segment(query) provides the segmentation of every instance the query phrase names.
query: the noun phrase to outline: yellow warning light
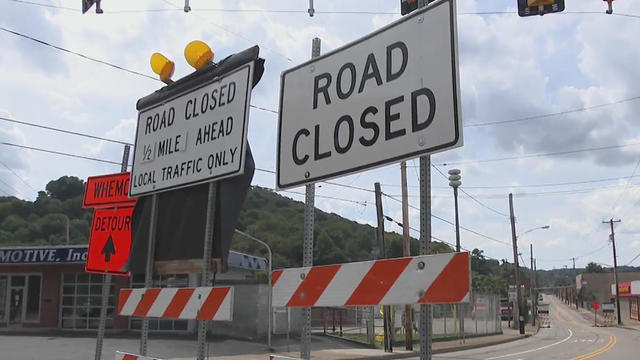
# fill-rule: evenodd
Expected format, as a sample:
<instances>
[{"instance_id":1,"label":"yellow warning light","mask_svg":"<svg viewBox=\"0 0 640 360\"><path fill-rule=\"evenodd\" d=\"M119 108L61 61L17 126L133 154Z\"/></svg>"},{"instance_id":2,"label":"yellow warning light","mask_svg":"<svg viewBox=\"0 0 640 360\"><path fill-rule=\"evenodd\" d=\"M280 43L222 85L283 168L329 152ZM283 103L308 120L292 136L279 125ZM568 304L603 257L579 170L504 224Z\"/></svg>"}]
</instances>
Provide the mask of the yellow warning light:
<instances>
[{"instance_id":1,"label":"yellow warning light","mask_svg":"<svg viewBox=\"0 0 640 360\"><path fill-rule=\"evenodd\" d=\"M197 70L201 69L207 64L212 63L213 58L214 54L210 47L204 42L198 40L194 40L188 44L185 48L184 53L186 59L189 64Z\"/></svg>"},{"instance_id":2,"label":"yellow warning light","mask_svg":"<svg viewBox=\"0 0 640 360\"><path fill-rule=\"evenodd\" d=\"M174 81L170 80L173 75L175 67L174 62L171 61L163 55L159 53L153 53L150 60L151 67L154 72L159 75L160 79L167 84L170 84Z\"/></svg>"}]
</instances>

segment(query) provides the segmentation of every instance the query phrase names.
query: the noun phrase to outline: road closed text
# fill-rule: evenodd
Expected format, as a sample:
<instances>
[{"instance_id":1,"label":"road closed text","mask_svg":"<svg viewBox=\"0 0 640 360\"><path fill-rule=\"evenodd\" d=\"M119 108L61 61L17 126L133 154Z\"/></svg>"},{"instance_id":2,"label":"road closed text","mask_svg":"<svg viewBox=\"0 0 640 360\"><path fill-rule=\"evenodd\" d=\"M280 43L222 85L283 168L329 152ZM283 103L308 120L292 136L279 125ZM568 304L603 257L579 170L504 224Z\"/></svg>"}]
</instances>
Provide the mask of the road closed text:
<instances>
[{"instance_id":1,"label":"road closed text","mask_svg":"<svg viewBox=\"0 0 640 360\"><path fill-rule=\"evenodd\" d=\"M282 72L279 116L276 185L279 189L285 189L357 172L461 146L462 140L455 31L456 27L452 19L453 12L449 1L442 1L399 20L354 42Z\"/></svg>"}]
</instances>

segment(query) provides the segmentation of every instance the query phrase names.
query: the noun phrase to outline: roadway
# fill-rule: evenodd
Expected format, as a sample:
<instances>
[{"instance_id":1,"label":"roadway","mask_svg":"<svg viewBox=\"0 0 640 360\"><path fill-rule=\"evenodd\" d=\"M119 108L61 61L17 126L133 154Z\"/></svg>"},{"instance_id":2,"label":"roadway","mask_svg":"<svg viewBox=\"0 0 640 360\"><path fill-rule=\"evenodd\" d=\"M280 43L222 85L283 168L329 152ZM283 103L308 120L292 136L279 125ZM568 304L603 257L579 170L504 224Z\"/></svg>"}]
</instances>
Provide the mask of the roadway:
<instances>
[{"instance_id":1,"label":"roadway","mask_svg":"<svg viewBox=\"0 0 640 360\"><path fill-rule=\"evenodd\" d=\"M463 351L434 355L432 359L445 360L523 360L544 359L581 360L592 359L613 360L636 359L640 358L640 331L614 327L593 327L593 320L589 321L560 301L549 295L545 295L544 302L550 303L550 328L541 328L537 334L528 338L498 345Z\"/></svg>"}]
</instances>

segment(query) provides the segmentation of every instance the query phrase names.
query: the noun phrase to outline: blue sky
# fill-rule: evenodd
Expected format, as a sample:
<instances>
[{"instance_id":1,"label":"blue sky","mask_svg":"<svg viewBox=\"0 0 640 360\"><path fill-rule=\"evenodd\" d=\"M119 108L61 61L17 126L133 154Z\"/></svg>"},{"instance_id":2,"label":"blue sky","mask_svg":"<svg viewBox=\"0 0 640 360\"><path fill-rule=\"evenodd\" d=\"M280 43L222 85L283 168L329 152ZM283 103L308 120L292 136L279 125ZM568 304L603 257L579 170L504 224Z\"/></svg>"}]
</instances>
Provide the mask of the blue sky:
<instances>
[{"instance_id":1,"label":"blue sky","mask_svg":"<svg viewBox=\"0 0 640 360\"><path fill-rule=\"evenodd\" d=\"M623 222L616 226L619 264L626 264L640 252L640 219L636 216L640 197L636 179L629 179L640 159L640 145L558 155L485 162L481 160L639 143L640 100L632 100L589 110L506 124L464 127L464 147L435 155L431 159L444 173L451 167L438 164L461 162L463 189L495 212L460 194L461 225L507 244L511 238L508 218L498 213L508 213L508 192L514 193L518 232L549 224L551 229L532 232L520 238L523 256L529 257L529 244L533 242L539 268L571 266L569 258L577 257L576 266L583 266L590 261L612 264L607 226L601 220L620 217ZM181 1L144 1L104 0L102 15L0 0L0 26L125 68L151 75L149 56L159 50L176 62L176 79L192 72L182 55L185 44L197 38L211 45L218 60L257 43L265 60L265 74L251 96L254 105L277 110L280 73L310 58L312 37L322 38L322 52L333 50L399 18L399 1L348 2L331 0L315 0L316 17L306 16L308 1L245 0L236 2L191 0L192 13L180 12ZM524 18L515 15L516 0L458 0L458 33L463 122L467 125L515 119L600 105L640 96L640 38L640 18L604 14L606 4L599 0L567 0L566 13ZM133 142L137 115L135 100L161 87L161 82L115 69L0 31L0 116ZM65 175L88 176L119 171L118 166L36 152L0 145L0 185L0 192L31 200L50 180ZM122 146L28 127L0 120L0 141L117 161L121 158ZM374 196L371 192L319 183L316 194L350 201L316 198L318 208L364 223L375 224ZM252 108L248 136L259 169L275 170L277 114ZM397 164L333 180L339 183L370 190L376 181L382 183L382 190L389 195L400 195L400 168ZM445 180L436 170L432 171L433 214L453 220L452 192ZM463 248L482 248L490 257L512 259L511 247L463 230ZM410 204L418 206L417 160L408 162ZM433 235L453 243L455 239L453 226L433 218ZM640 2L619 0L614 3L614 13L640 15ZM275 184L274 174L257 171L253 184L273 188ZM386 198L384 212L396 220L402 220L400 204ZM36 0L44 4L79 9L79 2ZM411 210L410 225L419 228L418 212ZM247 10L300 10L292 13L266 13ZM613 180L549 186L541 185L607 179ZM332 11L359 11L367 14L328 14ZM303 196L284 191L283 195L302 201ZM394 223L386 222L386 229L400 231ZM246 11L217 11L213 9L238 9Z\"/></svg>"}]
</instances>

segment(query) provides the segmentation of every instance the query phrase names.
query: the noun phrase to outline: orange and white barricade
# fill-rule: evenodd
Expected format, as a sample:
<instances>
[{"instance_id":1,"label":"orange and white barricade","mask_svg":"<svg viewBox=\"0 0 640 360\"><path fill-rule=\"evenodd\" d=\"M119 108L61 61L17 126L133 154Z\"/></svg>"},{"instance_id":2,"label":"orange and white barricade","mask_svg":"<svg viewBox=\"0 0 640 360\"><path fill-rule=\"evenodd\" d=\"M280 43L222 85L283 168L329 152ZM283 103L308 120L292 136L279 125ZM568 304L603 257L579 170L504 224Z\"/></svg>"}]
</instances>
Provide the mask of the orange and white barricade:
<instances>
[{"instance_id":1,"label":"orange and white barricade","mask_svg":"<svg viewBox=\"0 0 640 360\"><path fill-rule=\"evenodd\" d=\"M170 319L188 319L208 321L231 321L233 317L233 287L196 287L194 288L149 288L121 289L119 297L118 314L123 316L165 318Z\"/></svg>"},{"instance_id":2,"label":"orange and white barricade","mask_svg":"<svg viewBox=\"0 0 640 360\"><path fill-rule=\"evenodd\" d=\"M162 359L151 357L132 354L116 351L115 358L115 360L162 360Z\"/></svg>"},{"instance_id":3,"label":"orange and white barricade","mask_svg":"<svg viewBox=\"0 0 640 360\"><path fill-rule=\"evenodd\" d=\"M271 354L270 356L269 354L269 360L301 360L298 358L296 358L284 356Z\"/></svg>"},{"instance_id":4,"label":"orange and white barricade","mask_svg":"<svg viewBox=\"0 0 640 360\"><path fill-rule=\"evenodd\" d=\"M422 304L455 303L468 301L470 289L470 262L469 253L464 252L399 258L350 263L335 265L294 268L274 271L272 277L273 307L357 306L389 305L400 304Z\"/></svg>"}]
</instances>

